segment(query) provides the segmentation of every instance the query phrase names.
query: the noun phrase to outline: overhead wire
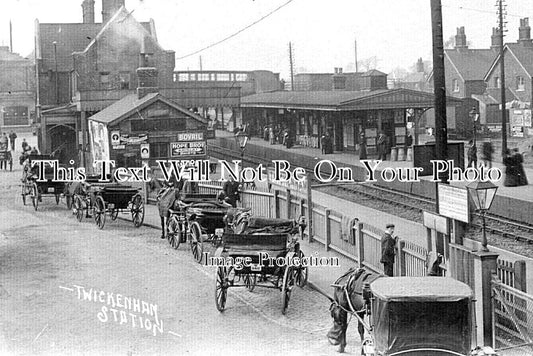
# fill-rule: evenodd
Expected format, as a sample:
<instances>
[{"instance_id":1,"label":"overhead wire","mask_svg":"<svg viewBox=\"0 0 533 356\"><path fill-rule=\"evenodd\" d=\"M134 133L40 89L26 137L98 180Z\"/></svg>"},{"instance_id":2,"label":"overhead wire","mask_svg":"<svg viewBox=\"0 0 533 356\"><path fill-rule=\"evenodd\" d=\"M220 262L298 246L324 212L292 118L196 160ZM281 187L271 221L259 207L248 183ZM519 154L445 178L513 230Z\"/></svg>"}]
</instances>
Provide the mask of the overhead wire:
<instances>
[{"instance_id":1,"label":"overhead wire","mask_svg":"<svg viewBox=\"0 0 533 356\"><path fill-rule=\"evenodd\" d=\"M222 39L200 49L175 59L180 60L194 55L213 47L222 43L238 35L248 29L267 18L283 8L295 0L288 0L288 1L266 14L257 20L241 29L234 33Z\"/></svg>"}]
</instances>

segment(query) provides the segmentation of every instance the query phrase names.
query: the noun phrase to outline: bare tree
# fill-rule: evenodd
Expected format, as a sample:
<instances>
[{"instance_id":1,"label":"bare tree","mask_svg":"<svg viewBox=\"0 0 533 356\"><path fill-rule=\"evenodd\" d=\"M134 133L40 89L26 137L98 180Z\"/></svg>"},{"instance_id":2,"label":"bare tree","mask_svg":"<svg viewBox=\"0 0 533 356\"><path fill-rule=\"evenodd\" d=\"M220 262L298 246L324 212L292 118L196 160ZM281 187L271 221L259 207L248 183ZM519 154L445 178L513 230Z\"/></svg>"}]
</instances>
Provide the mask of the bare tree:
<instances>
[{"instance_id":1,"label":"bare tree","mask_svg":"<svg viewBox=\"0 0 533 356\"><path fill-rule=\"evenodd\" d=\"M361 60L357 62L360 71L368 71L374 69L376 69L379 61L381 61L375 56L371 56L373 57L366 58Z\"/></svg>"}]
</instances>

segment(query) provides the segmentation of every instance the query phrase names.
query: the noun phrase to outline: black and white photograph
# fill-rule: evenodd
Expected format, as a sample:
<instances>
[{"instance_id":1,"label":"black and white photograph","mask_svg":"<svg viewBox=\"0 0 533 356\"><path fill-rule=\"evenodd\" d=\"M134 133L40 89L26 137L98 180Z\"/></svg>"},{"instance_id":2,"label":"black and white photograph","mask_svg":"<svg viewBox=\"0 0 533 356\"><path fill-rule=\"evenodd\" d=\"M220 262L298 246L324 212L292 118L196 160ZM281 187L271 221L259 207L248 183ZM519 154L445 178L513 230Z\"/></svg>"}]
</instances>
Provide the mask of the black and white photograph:
<instances>
[{"instance_id":1,"label":"black and white photograph","mask_svg":"<svg viewBox=\"0 0 533 356\"><path fill-rule=\"evenodd\" d=\"M3 0L0 5L0 356L122 355L127 356L205 355L506 356L533 356L533 189L528 185L533 176L533 3L529 0L224 0Z\"/></svg>"}]
</instances>

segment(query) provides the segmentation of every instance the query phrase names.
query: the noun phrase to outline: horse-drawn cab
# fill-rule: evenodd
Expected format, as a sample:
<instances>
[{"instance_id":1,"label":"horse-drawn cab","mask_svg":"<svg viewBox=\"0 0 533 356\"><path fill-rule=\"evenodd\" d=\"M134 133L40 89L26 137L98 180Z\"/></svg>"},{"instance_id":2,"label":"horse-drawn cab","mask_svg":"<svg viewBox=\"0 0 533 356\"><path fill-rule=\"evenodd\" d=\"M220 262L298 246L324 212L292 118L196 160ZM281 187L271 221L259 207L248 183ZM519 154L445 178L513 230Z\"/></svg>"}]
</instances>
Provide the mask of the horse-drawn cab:
<instances>
[{"instance_id":1,"label":"horse-drawn cab","mask_svg":"<svg viewBox=\"0 0 533 356\"><path fill-rule=\"evenodd\" d=\"M363 342L361 355L367 356L374 355L418 355L422 356L445 355L469 355L473 347L472 336L474 332L473 313L473 292L466 284L450 278L436 277L392 277L390 278L379 278L364 287L363 294L369 314L369 322L367 326L367 336Z\"/></svg>"}]
</instances>

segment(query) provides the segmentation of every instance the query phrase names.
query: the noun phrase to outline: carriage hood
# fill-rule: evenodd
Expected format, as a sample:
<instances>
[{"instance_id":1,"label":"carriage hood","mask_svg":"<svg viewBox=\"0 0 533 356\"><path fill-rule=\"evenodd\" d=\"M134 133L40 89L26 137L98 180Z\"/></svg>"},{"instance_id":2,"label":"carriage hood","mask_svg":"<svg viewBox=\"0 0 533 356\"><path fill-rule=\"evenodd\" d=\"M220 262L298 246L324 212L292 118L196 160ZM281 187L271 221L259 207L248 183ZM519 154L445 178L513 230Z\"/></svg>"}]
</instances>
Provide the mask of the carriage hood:
<instances>
[{"instance_id":1,"label":"carriage hood","mask_svg":"<svg viewBox=\"0 0 533 356\"><path fill-rule=\"evenodd\" d=\"M397 352L427 348L434 348L456 352L462 354L468 354L471 348L472 328L472 291L467 285L449 278L439 277L392 277L390 278L380 278L370 284L373 295L371 314L374 330L376 350L382 351L387 355Z\"/></svg>"}]
</instances>

